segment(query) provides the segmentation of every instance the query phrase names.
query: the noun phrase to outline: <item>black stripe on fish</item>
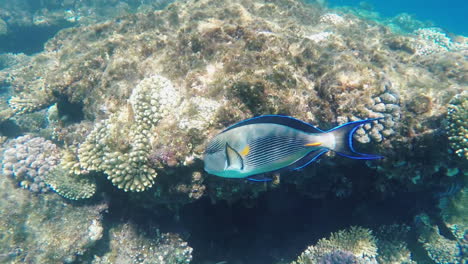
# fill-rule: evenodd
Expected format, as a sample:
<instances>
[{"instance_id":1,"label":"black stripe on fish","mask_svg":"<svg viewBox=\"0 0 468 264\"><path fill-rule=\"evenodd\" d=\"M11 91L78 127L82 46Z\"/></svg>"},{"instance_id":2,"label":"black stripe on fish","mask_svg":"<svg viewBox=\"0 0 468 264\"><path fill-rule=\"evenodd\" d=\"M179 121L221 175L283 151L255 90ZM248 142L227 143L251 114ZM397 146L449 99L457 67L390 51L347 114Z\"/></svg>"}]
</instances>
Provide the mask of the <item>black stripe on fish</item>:
<instances>
[{"instance_id":1,"label":"black stripe on fish","mask_svg":"<svg viewBox=\"0 0 468 264\"><path fill-rule=\"evenodd\" d=\"M224 150L225 145L218 139L216 139L211 142L210 143L205 150L205 154L211 154Z\"/></svg>"},{"instance_id":2,"label":"black stripe on fish","mask_svg":"<svg viewBox=\"0 0 468 264\"><path fill-rule=\"evenodd\" d=\"M255 140L250 143L250 151L245 162L251 166L261 166L278 160L293 154L306 148L306 141L302 139L298 138L290 137L279 137L276 136L272 137L268 137L260 138Z\"/></svg>"}]
</instances>

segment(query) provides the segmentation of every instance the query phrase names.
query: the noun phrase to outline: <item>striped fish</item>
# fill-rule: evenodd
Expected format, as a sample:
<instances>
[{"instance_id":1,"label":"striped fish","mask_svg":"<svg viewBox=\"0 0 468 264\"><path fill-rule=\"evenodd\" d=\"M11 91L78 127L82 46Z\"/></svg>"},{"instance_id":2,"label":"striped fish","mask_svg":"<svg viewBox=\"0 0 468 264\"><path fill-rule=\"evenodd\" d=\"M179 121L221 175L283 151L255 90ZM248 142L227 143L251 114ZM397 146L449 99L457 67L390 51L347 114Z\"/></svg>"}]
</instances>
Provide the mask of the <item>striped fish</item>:
<instances>
[{"instance_id":1,"label":"striped fish","mask_svg":"<svg viewBox=\"0 0 468 264\"><path fill-rule=\"evenodd\" d=\"M214 137L207 146L204 155L204 168L206 172L222 177L231 178L245 178L255 181L270 180L262 175L271 172L289 170L297 170L305 167L330 150L334 151L338 154L352 159L379 159L383 156L359 153L353 148L352 139L353 133L362 125L378 119L370 119L352 122L344 124L327 131L323 131L307 123L289 116L273 115L266 115L244 120L229 127Z\"/></svg>"}]
</instances>

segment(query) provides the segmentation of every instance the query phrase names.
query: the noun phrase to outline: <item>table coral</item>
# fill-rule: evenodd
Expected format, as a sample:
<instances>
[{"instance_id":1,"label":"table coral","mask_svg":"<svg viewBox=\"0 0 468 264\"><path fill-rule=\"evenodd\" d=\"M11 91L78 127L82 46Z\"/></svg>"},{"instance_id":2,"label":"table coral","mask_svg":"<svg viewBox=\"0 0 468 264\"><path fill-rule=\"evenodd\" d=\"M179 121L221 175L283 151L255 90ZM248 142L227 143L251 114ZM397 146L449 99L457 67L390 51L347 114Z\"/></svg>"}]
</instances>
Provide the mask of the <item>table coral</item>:
<instances>
[{"instance_id":1,"label":"table coral","mask_svg":"<svg viewBox=\"0 0 468 264\"><path fill-rule=\"evenodd\" d=\"M86 199L92 197L96 191L96 184L95 179L88 176L82 175L77 175L70 172L69 170L62 167L64 165L59 165L54 168L46 175L45 180L50 187L56 192L62 196L68 199L75 200Z\"/></svg>"}]
</instances>

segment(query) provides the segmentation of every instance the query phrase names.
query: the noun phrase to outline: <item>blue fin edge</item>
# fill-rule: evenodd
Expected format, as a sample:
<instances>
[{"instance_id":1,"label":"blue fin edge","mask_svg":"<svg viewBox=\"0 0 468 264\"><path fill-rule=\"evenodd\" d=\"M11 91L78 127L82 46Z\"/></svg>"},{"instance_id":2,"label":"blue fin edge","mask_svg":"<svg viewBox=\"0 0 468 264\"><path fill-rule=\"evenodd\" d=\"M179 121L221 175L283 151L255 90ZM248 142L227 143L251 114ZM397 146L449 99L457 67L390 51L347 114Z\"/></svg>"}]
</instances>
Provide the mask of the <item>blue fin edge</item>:
<instances>
[{"instance_id":1,"label":"blue fin edge","mask_svg":"<svg viewBox=\"0 0 468 264\"><path fill-rule=\"evenodd\" d=\"M264 123L272 123L277 124L284 125L304 131L315 133L323 133L324 131L310 124L303 121L290 116L282 115L263 115L244 120L234 124L225 129L221 133L238 127L251 124Z\"/></svg>"},{"instance_id":2,"label":"blue fin edge","mask_svg":"<svg viewBox=\"0 0 468 264\"><path fill-rule=\"evenodd\" d=\"M356 126L349 132L348 137L348 145L351 151L360 156L352 156L344 154L345 153L336 152L338 155L353 159L366 160L378 159L382 159L385 157L384 156L368 154L358 152L354 149L353 142L353 135L358 128L367 123L369 123L373 121L384 119L385 118L382 117L378 118L374 118L363 120L354 121L343 124L336 127L327 131L326 132L326 133L331 132L340 128L344 126L352 124L356 124Z\"/></svg>"}]
</instances>

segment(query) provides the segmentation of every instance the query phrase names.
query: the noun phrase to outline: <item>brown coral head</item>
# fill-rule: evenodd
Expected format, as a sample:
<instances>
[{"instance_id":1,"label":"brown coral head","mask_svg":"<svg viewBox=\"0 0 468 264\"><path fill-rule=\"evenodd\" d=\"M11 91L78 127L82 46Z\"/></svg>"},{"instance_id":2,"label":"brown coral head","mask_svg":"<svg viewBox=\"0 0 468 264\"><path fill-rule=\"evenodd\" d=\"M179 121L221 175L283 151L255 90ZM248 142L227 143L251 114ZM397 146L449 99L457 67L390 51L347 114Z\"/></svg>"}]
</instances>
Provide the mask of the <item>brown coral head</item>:
<instances>
[{"instance_id":1,"label":"brown coral head","mask_svg":"<svg viewBox=\"0 0 468 264\"><path fill-rule=\"evenodd\" d=\"M407 105L408 110L417 114L420 114L428 112L432 109L432 100L429 96L422 94L417 94Z\"/></svg>"}]
</instances>

